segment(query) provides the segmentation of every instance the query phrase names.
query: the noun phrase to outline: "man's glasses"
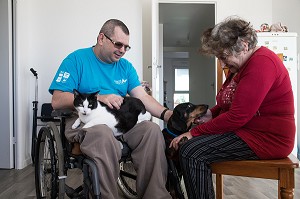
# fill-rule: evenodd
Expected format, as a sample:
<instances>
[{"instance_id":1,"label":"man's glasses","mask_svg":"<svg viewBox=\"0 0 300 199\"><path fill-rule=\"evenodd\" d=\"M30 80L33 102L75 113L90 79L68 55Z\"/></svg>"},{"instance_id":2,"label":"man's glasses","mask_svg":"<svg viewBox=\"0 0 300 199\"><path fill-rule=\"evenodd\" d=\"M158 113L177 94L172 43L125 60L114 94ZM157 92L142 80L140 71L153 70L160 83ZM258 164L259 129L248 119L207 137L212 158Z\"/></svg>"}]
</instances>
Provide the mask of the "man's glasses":
<instances>
[{"instance_id":1,"label":"man's glasses","mask_svg":"<svg viewBox=\"0 0 300 199\"><path fill-rule=\"evenodd\" d=\"M128 45L124 45L124 44L120 42L116 42L114 41L109 37L105 34L104 35L105 37L111 41L114 45L114 47L120 49L124 46L125 50L126 51L128 51L132 48Z\"/></svg>"}]
</instances>

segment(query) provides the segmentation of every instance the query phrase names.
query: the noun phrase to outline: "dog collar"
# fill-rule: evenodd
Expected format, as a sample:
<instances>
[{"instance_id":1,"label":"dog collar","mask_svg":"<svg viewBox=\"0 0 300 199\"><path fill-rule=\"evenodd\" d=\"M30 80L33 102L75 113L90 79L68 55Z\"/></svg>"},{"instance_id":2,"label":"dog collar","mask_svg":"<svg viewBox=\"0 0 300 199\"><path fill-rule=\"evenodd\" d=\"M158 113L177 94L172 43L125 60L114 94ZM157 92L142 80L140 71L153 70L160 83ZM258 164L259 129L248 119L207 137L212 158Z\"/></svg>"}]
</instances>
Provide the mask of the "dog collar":
<instances>
[{"instance_id":1,"label":"dog collar","mask_svg":"<svg viewBox=\"0 0 300 199\"><path fill-rule=\"evenodd\" d=\"M173 133L167 128L165 128L167 132L171 135L175 137L179 136Z\"/></svg>"}]
</instances>

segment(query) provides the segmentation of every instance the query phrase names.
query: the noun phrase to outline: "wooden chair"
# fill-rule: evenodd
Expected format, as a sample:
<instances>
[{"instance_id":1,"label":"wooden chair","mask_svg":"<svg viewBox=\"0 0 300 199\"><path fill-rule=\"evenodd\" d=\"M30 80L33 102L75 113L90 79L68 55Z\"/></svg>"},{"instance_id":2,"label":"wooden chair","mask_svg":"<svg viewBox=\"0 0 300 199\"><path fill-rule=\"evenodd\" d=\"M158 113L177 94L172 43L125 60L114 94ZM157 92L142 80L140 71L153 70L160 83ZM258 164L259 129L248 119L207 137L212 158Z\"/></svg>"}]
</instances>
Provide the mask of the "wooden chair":
<instances>
[{"instance_id":1,"label":"wooden chair","mask_svg":"<svg viewBox=\"0 0 300 199\"><path fill-rule=\"evenodd\" d=\"M294 155L290 154L287 158L283 159L271 160L258 160L236 161L230 161L215 163L211 164L212 173L216 173L216 199L223 199L223 175L227 175L240 176L270 179L278 180L278 199L293 199L294 195L295 181L294 170L299 167L299 161Z\"/></svg>"}]
</instances>

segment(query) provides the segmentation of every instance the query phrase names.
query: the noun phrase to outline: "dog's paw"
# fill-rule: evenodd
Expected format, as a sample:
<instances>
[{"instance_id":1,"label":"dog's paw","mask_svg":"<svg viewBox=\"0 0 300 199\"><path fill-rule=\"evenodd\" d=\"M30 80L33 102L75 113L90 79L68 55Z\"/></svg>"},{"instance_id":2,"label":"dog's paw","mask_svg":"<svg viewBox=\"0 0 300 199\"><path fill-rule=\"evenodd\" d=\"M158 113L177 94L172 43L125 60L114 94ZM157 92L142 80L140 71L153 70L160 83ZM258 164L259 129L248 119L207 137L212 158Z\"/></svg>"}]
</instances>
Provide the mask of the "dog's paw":
<instances>
[{"instance_id":1,"label":"dog's paw","mask_svg":"<svg viewBox=\"0 0 300 199\"><path fill-rule=\"evenodd\" d=\"M167 157L170 159L174 160L178 160L179 156L179 148L177 151L175 148L171 147L172 148L168 148L166 152ZM178 144L180 148L184 143L185 143L189 140L188 139L187 137L183 137L179 142Z\"/></svg>"},{"instance_id":2,"label":"dog's paw","mask_svg":"<svg viewBox=\"0 0 300 199\"><path fill-rule=\"evenodd\" d=\"M184 136L185 137L181 137L183 138L179 141L179 144L178 142L179 148L181 146L188 141L188 138Z\"/></svg>"}]
</instances>

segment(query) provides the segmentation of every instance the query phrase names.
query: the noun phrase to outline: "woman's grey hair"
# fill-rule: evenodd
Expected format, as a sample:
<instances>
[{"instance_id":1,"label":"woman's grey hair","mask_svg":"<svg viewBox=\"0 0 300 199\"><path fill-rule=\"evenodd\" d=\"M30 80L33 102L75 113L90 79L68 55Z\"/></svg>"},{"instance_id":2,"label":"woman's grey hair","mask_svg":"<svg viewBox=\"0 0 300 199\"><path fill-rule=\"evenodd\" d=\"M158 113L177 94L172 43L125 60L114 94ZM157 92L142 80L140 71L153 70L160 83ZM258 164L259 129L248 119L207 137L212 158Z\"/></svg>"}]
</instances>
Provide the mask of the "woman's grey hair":
<instances>
[{"instance_id":1,"label":"woman's grey hair","mask_svg":"<svg viewBox=\"0 0 300 199\"><path fill-rule=\"evenodd\" d=\"M115 26L116 27L120 27L125 34L128 35L129 35L129 30L125 24L121 21L117 19L110 19L106 21L103 25L100 31L100 33L103 33L110 37L114 35Z\"/></svg>"},{"instance_id":2,"label":"woman's grey hair","mask_svg":"<svg viewBox=\"0 0 300 199\"><path fill-rule=\"evenodd\" d=\"M245 49L242 42L248 42L248 50L256 47L257 41L257 36L256 32L252 27L250 23L236 16L232 16L217 24L214 28L210 28L205 31L204 32L201 38L201 43L200 52L207 55L214 55L220 58L225 56L236 55Z\"/></svg>"}]
</instances>

